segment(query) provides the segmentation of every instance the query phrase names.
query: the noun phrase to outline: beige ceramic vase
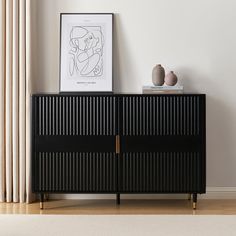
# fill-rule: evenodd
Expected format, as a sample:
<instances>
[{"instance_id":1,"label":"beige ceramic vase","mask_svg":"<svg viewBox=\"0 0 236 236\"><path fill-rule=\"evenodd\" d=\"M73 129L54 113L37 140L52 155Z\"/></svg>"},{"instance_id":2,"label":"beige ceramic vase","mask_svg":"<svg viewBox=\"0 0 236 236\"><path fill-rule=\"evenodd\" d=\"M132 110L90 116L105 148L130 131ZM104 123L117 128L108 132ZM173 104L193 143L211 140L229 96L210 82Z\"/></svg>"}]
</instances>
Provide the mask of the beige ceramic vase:
<instances>
[{"instance_id":1,"label":"beige ceramic vase","mask_svg":"<svg viewBox=\"0 0 236 236\"><path fill-rule=\"evenodd\" d=\"M172 86L176 85L176 84L178 80L178 79L174 72L172 71L168 73L165 78L165 84L169 86Z\"/></svg>"},{"instance_id":2,"label":"beige ceramic vase","mask_svg":"<svg viewBox=\"0 0 236 236\"><path fill-rule=\"evenodd\" d=\"M162 86L164 84L165 72L164 68L159 64L155 66L152 71L152 81L155 86Z\"/></svg>"}]
</instances>

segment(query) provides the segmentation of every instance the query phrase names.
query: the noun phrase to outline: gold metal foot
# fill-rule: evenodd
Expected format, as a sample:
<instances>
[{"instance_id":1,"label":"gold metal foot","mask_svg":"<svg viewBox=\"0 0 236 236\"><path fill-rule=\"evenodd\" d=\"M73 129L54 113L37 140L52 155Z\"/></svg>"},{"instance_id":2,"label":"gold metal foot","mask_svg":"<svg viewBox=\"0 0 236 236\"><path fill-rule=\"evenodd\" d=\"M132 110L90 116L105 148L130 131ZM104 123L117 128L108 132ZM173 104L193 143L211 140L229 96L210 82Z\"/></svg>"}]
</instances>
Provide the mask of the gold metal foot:
<instances>
[{"instance_id":1,"label":"gold metal foot","mask_svg":"<svg viewBox=\"0 0 236 236\"><path fill-rule=\"evenodd\" d=\"M43 209L43 202L40 202L40 209Z\"/></svg>"},{"instance_id":2,"label":"gold metal foot","mask_svg":"<svg viewBox=\"0 0 236 236\"><path fill-rule=\"evenodd\" d=\"M193 209L196 210L197 203L195 202L193 202Z\"/></svg>"},{"instance_id":3,"label":"gold metal foot","mask_svg":"<svg viewBox=\"0 0 236 236\"><path fill-rule=\"evenodd\" d=\"M188 200L191 200L191 194L188 194Z\"/></svg>"}]
</instances>

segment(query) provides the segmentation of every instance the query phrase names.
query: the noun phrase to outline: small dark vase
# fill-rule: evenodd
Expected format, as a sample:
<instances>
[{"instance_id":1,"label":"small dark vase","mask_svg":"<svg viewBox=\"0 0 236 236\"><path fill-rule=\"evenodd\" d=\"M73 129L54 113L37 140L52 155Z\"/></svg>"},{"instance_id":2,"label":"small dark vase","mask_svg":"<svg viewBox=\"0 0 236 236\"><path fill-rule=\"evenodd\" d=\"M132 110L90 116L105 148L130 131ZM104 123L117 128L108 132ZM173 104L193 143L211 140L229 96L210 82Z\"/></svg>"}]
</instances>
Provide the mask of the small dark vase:
<instances>
[{"instance_id":1,"label":"small dark vase","mask_svg":"<svg viewBox=\"0 0 236 236\"><path fill-rule=\"evenodd\" d=\"M162 86L164 84L165 72L164 68L159 64L155 66L152 71L152 81L155 86Z\"/></svg>"}]
</instances>

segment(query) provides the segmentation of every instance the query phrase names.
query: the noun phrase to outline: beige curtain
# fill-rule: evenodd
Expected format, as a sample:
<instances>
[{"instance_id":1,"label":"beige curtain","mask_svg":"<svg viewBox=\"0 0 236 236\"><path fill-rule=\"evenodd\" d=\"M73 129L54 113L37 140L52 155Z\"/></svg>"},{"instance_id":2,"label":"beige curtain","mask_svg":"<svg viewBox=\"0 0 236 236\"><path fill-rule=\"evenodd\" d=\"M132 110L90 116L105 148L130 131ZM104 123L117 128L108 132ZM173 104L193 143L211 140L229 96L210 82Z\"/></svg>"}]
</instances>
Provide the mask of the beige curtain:
<instances>
[{"instance_id":1,"label":"beige curtain","mask_svg":"<svg viewBox=\"0 0 236 236\"><path fill-rule=\"evenodd\" d=\"M30 0L0 0L0 88L0 202L30 202L32 199L30 179L30 87L30 61L31 54L30 47L31 43L30 30Z\"/></svg>"}]
</instances>

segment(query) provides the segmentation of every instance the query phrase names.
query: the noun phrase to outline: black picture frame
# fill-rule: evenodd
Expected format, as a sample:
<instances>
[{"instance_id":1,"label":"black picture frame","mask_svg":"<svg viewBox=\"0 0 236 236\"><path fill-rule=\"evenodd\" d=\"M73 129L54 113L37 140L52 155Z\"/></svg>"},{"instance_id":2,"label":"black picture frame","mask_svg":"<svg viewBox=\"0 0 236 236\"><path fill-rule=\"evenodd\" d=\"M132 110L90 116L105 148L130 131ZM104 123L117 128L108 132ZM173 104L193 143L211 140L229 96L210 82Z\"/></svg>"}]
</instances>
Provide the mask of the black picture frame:
<instances>
[{"instance_id":1,"label":"black picture frame","mask_svg":"<svg viewBox=\"0 0 236 236\"><path fill-rule=\"evenodd\" d=\"M113 46L114 26L114 13L60 13L60 51L59 56L60 54L59 71L59 93L62 94L67 94L90 93L94 94L96 93L101 94L99 93L104 93L108 94L113 93L114 88L113 73L113 56L114 58L113 51ZM62 75L63 77L62 69L62 65L63 55L62 51L63 35L63 17L65 16L110 16L110 21L111 19L110 26L110 37L111 35L110 44L110 60L108 59L110 62L110 70L111 70L109 74L111 78L107 78L109 81L109 89L104 89L92 90L88 89L80 90L76 89L70 90L72 89L66 90L66 89L62 87L62 79L63 81Z\"/></svg>"}]
</instances>

